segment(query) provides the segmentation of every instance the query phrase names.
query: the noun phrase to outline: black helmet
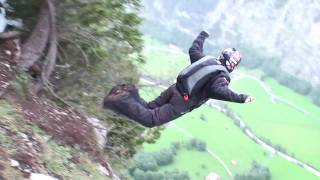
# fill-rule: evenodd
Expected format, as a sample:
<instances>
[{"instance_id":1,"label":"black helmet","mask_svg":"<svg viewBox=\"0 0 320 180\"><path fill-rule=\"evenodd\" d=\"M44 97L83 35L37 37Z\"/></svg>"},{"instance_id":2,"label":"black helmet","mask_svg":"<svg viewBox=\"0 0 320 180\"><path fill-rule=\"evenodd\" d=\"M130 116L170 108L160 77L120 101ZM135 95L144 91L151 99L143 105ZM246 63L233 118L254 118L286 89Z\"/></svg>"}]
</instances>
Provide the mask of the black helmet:
<instances>
[{"instance_id":1,"label":"black helmet","mask_svg":"<svg viewBox=\"0 0 320 180\"><path fill-rule=\"evenodd\" d=\"M220 59L221 63L226 67L229 72L232 72L235 67L241 62L241 55L239 51L238 51L234 48L227 48L223 50L221 55L219 59Z\"/></svg>"}]
</instances>

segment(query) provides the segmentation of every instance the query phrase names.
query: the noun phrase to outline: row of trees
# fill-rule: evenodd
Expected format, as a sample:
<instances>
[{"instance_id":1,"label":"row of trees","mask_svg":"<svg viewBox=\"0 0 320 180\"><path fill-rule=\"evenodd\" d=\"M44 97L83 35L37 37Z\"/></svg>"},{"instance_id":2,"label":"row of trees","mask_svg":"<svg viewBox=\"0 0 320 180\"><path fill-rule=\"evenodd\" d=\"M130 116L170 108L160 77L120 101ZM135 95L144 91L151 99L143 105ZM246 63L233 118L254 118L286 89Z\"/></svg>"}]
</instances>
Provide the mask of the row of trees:
<instances>
[{"instance_id":1,"label":"row of trees","mask_svg":"<svg viewBox=\"0 0 320 180\"><path fill-rule=\"evenodd\" d=\"M288 151L283 146L279 144L273 144L270 139L262 137L259 137L262 141L274 148L278 151L284 153L284 154L288 154L289 155ZM294 157L294 154L291 154L292 157Z\"/></svg>"},{"instance_id":2,"label":"row of trees","mask_svg":"<svg viewBox=\"0 0 320 180\"><path fill-rule=\"evenodd\" d=\"M176 170L172 171L164 172L158 172L159 167L171 164L174 162L174 152L170 149L164 149L160 151L153 153L139 153L134 156L132 164L128 171L130 176L137 180L186 180L190 179L187 173L185 172L180 172Z\"/></svg>"},{"instance_id":3,"label":"row of trees","mask_svg":"<svg viewBox=\"0 0 320 180\"><path fill-rule=\"evenodd\" d=\"M234 180L270 180L272 176L270 171L269 168L266 167L260 164L253 160L251 168L248 173L244 174L236 174L234 178Z\"/></svg>"},{"instance_id":4,"label":"row of trees","mask_svg":"<svg viewBox=\"0 0 320 180\"><path fill-rule=\"evenodd\" d=\"M198 138L193 138L188 141L182 142L184 141L179 142L175 142L171 143L170 147L172 151L176 154L176 152L182 148L184 148L188 150L196 150L202 152L206 151L207 146L205 141L202 140Z\"/></svg>"},{"instance_id":5,"label":"row of trees","mask_svg":"<svg viewBox=\"0 0 320 180\"><path fill-rule=\"evenodd\" d=\"M188 142L187 147L188 149L192 148L190 149L194 149L198 151L206 151L207 145L205 144L207 143L202 140L197 138L194 138L192 139Z\"/></svg>"},{"instance_id":6,"label":"row of trees","mask_svg":"<svg viewBox=\"0 0 320 180\"><path fill-rule=\"evenodd\" d=\"M252 132L254 131L249 127L242 127L241 124L241 120L237 118L236 114L226 105L222 108L226 109L226 114L229 118L233 120L234 124L240 128L245 134L247 133L246 130L250 130ZM259 139L270 146L274 148L278 151L283 153L289 155L289 154L286 149L279 144L273 144L270 139L263 137L259 137ZM255 139L252 139L257 143L259 142ZM292 154L291 156L293 157Z\"/></svg>"},{"instance_id":7,"label":"row of trees","mask_svg":"<svg viewBox=\"0 0 320 180\"><path fill-rule=\"evenodd\" d=\"M175 171L160 173L158 171L161 166L165 166L174 163L174 159L180 149L184 148L188 150L196 150L201 152L206 151L206 143L199 139L194 138L184 142L175 142L171 143L170 148L161 150L157 152L149 153L144 152L136 154L133 159L132 165L130 166L128 171L130 176L131 176L138 180L144 179L153 180L164 180L168 179L179 180L184 180L189 179L188 173L183 172Z\"/></svg>"},{"instance_id":8,"label":"row of trees","mask_svg":"<svg viewBox=\"0 0 320 180\"><path fill-rule=\"evenodd\" d=\"M134 172L133 176L135 180L189 180L190 178L186 172L180 172L176 170L170 171L166 171L162 173L158 172L149 171L145 172L138 169L137 168Z\"/></svg>"}]
</instances>

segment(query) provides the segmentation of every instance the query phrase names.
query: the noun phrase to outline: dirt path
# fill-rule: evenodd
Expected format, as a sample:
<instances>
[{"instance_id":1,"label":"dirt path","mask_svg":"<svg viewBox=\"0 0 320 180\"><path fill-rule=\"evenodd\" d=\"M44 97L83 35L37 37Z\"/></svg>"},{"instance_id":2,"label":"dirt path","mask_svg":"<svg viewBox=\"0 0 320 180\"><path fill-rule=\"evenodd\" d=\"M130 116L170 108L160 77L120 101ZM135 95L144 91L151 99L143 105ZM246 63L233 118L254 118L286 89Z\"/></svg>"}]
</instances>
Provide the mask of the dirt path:
<instances>
[{"instance_id":1,"label":"dirt path","mask_svg":"<svg viewBox=\"0 0 320 180\"><path fill-rule=\"evenodd\" d=\"M316 176L320 177L320 170L317 169L311 166L306 163L295 158L285 153L279 151L273 147L269 145L257 136L254 132L250 130L249 126L237 115L235 116L236 120L240 122L240 125L241 129L245 129L242 132L252 140L263 147L265 149L271 153L279 156L290 162L303 168L310 172ZM214 108L219 111L226 114L228 112L227 111L218 105L212 100L211 100L206 103L209 107L210 107Z\"/></svg>"}]
</instances>

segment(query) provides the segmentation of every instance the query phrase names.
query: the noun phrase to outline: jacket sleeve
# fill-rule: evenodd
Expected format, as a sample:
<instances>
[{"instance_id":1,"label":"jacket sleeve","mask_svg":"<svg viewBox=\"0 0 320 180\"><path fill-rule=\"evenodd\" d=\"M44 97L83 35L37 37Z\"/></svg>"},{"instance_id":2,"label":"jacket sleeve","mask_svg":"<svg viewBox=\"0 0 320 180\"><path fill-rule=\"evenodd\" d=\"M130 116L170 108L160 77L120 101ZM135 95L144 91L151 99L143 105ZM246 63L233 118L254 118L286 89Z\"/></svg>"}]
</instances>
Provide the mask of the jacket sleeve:
<instances>
[{"instance_id":1,"label":"jacket sleeve","mask_svg":"<svg viewBox=\"0 0 320 180\"><path fill-rule=\"evenodd\" d=\"M209 37L209 34L207 32L203 31L202 31L193 42L192 46L189 49L189 54L191 62L192 63L193 63L205 56L205 54L203 54L203 46L205 39Z\"/></svg>"},{"instance_id":2,"label":"jacket sleeve","mask_svg":"<svg viewBox=\"0 0 320 180\"><path fill-rule=\"evenodd\" d=\"M242 94L238 94L234 92L228 88L229 82L225 77L219 77L212 83L208 91L209 97L215 99L226 101L234 102L239 103L244 103L246 99L249 96Z\"/></svg>"}]
</instances>

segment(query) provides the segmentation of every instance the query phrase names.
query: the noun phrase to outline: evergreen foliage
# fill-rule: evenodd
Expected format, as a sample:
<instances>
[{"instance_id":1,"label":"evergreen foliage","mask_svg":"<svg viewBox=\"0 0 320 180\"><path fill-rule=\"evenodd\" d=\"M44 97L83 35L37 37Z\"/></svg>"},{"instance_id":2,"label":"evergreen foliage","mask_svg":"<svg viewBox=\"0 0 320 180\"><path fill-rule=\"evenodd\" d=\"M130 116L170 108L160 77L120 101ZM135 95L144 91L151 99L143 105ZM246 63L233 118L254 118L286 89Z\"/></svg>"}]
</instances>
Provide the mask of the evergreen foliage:
<instances>
[{"instance_id":1,"label":"evergreen foliage","mask_svg":"<svg viewBox=\"0 0 320 180\"><path fill-rule=\"evenodd\" d=\"M135 153L137 148L145 141L151 142L161 135L155 127L151 134L146 137L142 135L146 130L143 127L136 124L123 117L116 117L102 109L102 101L106 94L114 85L124 83L130 83L137 84L139 77L135 64L143 63L142 49L143 45L142 36L138 29L142 19L137 15L140 8L140 0L101 0L97 1L85 0L64 0L60 1L53 1L56 8L58 35L58 56L53 74L50 78L50 85L52 89L57 95L77 109L100 119L105 120L108 130L108 142L106 151L115 161L125 165L127 159L131 157ZM23 38L28 37L34 26L38 16L41 5L46 1L42 0L22 0L9 2L15 11L13 16L22 19L25 25Z\"/></svg>"},{"instance_id":2,"label":"evergreen foliage","mask_svg":"<svg viewBox=\"0 0 320 180\"><path fill-rule=\"evenodd\" d=\"M190 179L188 173L184 172L180 172L177 170L161 172L158 172L158 169L162 166L171 165L174 161L174 155L171 149L164 149L160 151L152 153L147 153L145 152L136 154L133 159L133 161L131 165L128 169L128 174L136 180L186 180Z\"/></svg>"},{"instance_id":3,"label":"evergreen foliage","mask_svg":"<svg viewBox=\"0 0 320 180\"><path fill-rule=\"evenodd\" d=\"M156 160L157 164L160 166L168 165L172 163L173 163L174 159L174 155L172 151L169 149L164 149L158 152L154 153L154 155L153 155Z\"/></svg>"},{"instance_id":4,"label":"evergreen foliage","mask_svg":"<svg viewBox=\"0 0 320 180\"><path fill-rule=\"evenodd\" d=\"M240 175L238 174L233 178L236 180L270 180L271 178L271 173L269 169L269 168L263 166L259 164L255 161L254 161L250 170L247 174Z\"/></svg>"},{"instance_id":5,"label":"evergreen foliage","mask_svg":"<svg viewBox=\"0 0 320 180\"><path fill-rule=\"evenodd\" d=\"M195 138L191 139L189 143L191 147L199 151L206 151L206 143L203 141L199 139Z\"/></svg>"}]
</instances>

